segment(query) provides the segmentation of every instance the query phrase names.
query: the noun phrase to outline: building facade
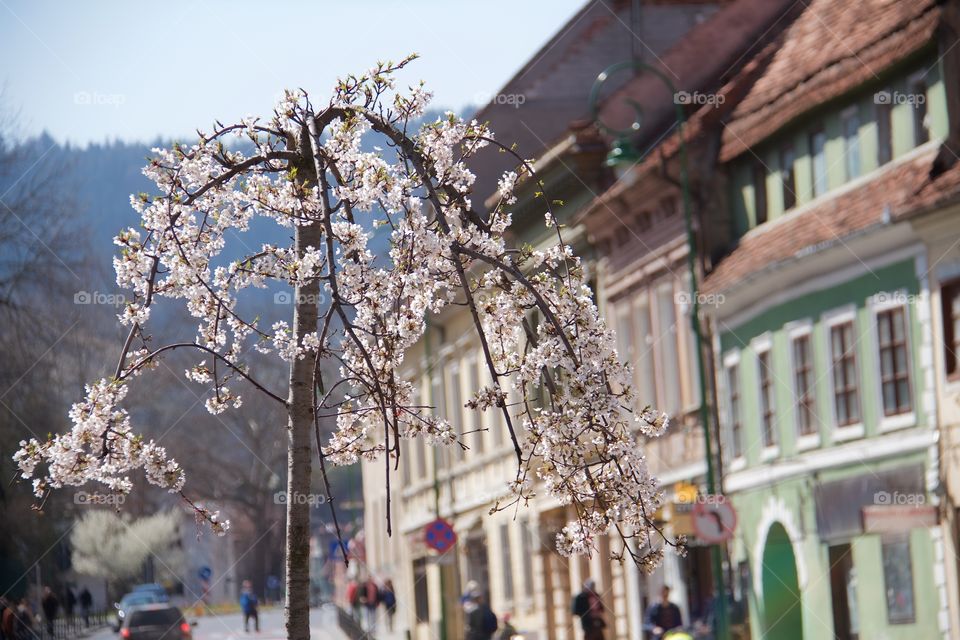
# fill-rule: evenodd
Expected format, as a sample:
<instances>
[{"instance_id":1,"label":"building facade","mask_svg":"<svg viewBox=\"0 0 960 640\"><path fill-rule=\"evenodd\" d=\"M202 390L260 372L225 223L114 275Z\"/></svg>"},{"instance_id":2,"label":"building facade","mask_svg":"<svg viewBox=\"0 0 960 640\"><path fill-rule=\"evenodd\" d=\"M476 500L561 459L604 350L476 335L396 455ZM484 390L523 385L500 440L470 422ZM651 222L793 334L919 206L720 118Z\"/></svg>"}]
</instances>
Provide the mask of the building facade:
<instances>
[{"instance_id":1,"label":"building facade","mask_svg":"<svg viewBox=\"0 0 960 640\"><path fill-rule=\"evenodd\" d=\"M730 250L707 277L704 291L724 301L710 310L724 457L724 488L740 515L729 553L736 590L747 598L754 635L782 638L952 638L948 540L939 522L942 472L938 386L933 365L937 348L928 250L915 228L901 218L918 206L917 195L929 182L950 127L942 53L936 36L945 16L934 2L899 3L881 8L870 3L813 2L801 12L760 60L762 68L725 123L718 159L729 179ZM837 49L814 44L837 41Z\"/></svg>"}]
</instances>

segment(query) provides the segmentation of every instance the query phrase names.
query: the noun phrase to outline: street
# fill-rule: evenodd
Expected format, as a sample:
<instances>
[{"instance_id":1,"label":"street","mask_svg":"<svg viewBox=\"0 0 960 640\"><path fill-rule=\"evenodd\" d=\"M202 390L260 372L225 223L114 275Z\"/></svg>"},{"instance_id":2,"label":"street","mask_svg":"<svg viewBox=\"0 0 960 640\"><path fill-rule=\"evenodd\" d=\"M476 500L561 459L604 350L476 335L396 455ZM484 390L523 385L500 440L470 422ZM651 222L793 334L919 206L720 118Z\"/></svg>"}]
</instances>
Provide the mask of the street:
<instances>
[{"instance_id":1,"label":"street","mask_svg":"<svg viewBox=\"0 0 960 640\"><path fill-rule=\"evenodd\" d=\"M261 612L260 617L260 632L244 633L242 617L239 613L195 618L188 615L187 619L191 621L196 620L198 624L193 629L193 640L239 640L245 638L260 640L283 640L286 636L283 624L283 612L282 607ZM311 609L311 637L320 640L340 640L347 637L337 627L335 609L328 607ZM119 640L119 635L108 628L88 637L92 640Z\"/></svg>"}]
</instances>

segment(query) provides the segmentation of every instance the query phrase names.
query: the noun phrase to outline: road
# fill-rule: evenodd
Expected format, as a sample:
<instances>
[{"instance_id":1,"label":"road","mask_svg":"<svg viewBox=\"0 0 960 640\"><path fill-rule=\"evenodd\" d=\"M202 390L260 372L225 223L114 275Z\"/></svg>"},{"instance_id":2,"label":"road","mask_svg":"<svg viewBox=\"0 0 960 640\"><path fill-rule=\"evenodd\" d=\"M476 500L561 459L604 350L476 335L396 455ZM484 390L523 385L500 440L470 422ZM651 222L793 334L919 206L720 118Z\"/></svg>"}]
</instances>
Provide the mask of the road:
<instances>
[{"instance_id":1,"label":"road","mask_svg":"<svg viewBox=\"0 0 960 640\"><path fill-rule=\"evenodd\" d=\"M198 624L193 629L193 640L284 640L286 636L283 624L283 610L278 608L261 612L260 617L260 633L244 632L241 614L232 614L195 618L188 615L187 620L197 620ZM325 607L311 610L311 640L347 640L337 627L335 609ZM88 640L119 640L119 635L107 629L88 637Z\"/></svg>"}]
</instances>

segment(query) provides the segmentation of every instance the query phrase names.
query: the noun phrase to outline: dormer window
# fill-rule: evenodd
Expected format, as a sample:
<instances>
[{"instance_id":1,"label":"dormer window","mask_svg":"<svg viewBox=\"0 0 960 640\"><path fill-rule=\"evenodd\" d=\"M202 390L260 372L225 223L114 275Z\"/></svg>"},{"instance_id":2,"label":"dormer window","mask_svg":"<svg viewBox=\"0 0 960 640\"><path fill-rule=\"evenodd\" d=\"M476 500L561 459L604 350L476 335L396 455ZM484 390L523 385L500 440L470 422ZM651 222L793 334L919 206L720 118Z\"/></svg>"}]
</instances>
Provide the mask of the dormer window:
<instances>
[{"instance_id":1,"label":"dormer window","mask_svg":"<svg viewBox=\"0 0 960 640\"><path fill-rule=\"evenodd\" d=\"M796 197L795 162L795 153L791 144L781 149L780 160L782 187L783 207L784 211L791 209L796 205L797 198Z\"/></svg>"},{"instance_id":2,"label":"dormer window","mask_svg":"<svg viewBox=\"0 0 960 640\"><path fill-rule=\"evenodd\" d=\"M755 223L758 226L766 222L768 218L767 191L766 186L767 173L766 168L762 163L756 162L752 167L754 195Z\"/></svg>"},{"instance_id":3,"label":"dormer window","mask_svg":"<svg viewBox=\"0 0 960 640\"><path fill-rule=\"evenodd\" d=\"M881 101L879 100L875 101L875 114L877 129L877 165L881 166L889 162L892 158L892 108L891 101L888 99ZM892 95L888 90L877 94L878 95Z\"/></svg>"},{"instance_id":4,"label":"dormer window","mask_svg":"<svg viewBox=\"0 0 960 640\"><path fill-rule=\"evenodd\" d=\"M861 171L859 132L860 122L859 113L857 107L853 106L842 113L842 119L844 146L844 151L845 177L847 181L852 180L859 176Z\"/></svg>"},{"instance_id":5,"label":"dormer window","mask_svg":"<svg viewBox=\"0 0 960 640\"><path fill-rule=\"evenodd\" d=\"M909 94L907 98L912 107L913 115L914 145L919 146L930 140L930 134L927 119L927 113L928 113L926 101L927 93L927 84L921 75L912 79L909 85Z\"/></svg>"},{"instance_id":6,"label":"dormer window","mask_svg":"<svg viewBox=\"0 0 960 640\"><path fill-rule=\"evenodd\" d=\"M828 170L825 150L826 140L826 135L822 127L820 127L810 134L810 151L812 163L812 193L814 198L824 194L827 190Z\"/></svg>"}]
</instances>

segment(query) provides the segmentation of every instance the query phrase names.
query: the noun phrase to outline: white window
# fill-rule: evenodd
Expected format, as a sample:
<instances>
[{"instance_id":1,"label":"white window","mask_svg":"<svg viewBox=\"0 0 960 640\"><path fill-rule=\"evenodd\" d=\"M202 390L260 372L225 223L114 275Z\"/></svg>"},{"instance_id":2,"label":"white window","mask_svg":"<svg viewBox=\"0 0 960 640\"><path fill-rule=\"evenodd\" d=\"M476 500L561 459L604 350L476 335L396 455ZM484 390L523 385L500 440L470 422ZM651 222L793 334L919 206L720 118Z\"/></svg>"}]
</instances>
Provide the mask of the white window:
<instances>
[{"instance_id":1,"label":"white window","mask_svg":"<svg viewBox=\"0 0 960 640\"><path fill-rule=\"evenodd\" d=\"M779 439L775 396L776 380L772 350L772 342L769 334L765 334L752 341L752 346L756 356L756 377L759 406L760 428L761 441L763 445L763 455L764 459L776 456Z\"/></svg>"},{"instance_id":2,"label":"white window","mask_svg":"<svg viewBox=\"0 0 960 640\"><path fill-rule=\"evenodd\" d=\"M789 348L795 412L794 416L796 425L797 448L802 451L819 445L819 423L816 393L817 378L813 352L812 325L808 320L788 328Z\"/></svg>"},{"instance_id":3,"label":"white window","mask_svg":"<svg viewBox=\"0 0 960 640\"><path fill-rule=\"evenodd\" d=\"M483 428L482 412L478 409L467 409L467 416L469 419L465 424L469 425L469 430L474 432L469 440L474 451L478 454L482 454L485 449L485 435ZM475 357L467 361L467 392L471 397L480 389L479 360Z\"/></svg>"},{"instance_id":4,"label":"white window","mask_svg":"<svg viewBox=\"0 0 960 640\"><path fill-rule=\"evenodd\" d=\"M726 409L728 429L727 439L730 457L733 461L732 467L742 466L744 455L744 449L742 419L742 402L740 372L740 356L738 351L734 351L727 354L724 359L724 368L726 388Z\"/></svg>"},{"instance_id":5,"label":"white window","mask_svg":"<svg viewBox=\"0 0 960 640\"><path fill-rule=\"evenodd\" d=\"M461 379L459 367L450 368L449 379L449 409L448 418L451 422L458 441L451 447L455 460L463 460L466 452L460 443L466 444L465 434L464 409L464 404L462 400Z\"/></svg>"},{"instance_id":6,"label":"white window","mask_svg":"<svg viewBox=\"0 0 960 640\"><path fill-rule=\"evenodd\" d=\"M659 360L660 402L659 409L671 416L676 416L680 410L680 389L679 360L677 338L677 317L675 305L673 283L668 283L658 287L656 292L657 312L657 329L656 348L659 355Z\"/></svg>"},{"instance_id":7,"label":"white window","mask_svg":"<svg viewBox=\"0 0 960 640\"><path fill-rule=\"evenodd\" d=\"M881 405L881 415L880 430L886 431L915 425L914 398L912 389L909 309L906 303L907 292L879 293L870 300L870 307L874 317L874 336L877 361L876 371L878 386L877 390Z\"/></svg>"},{"instance_id":8,"label":"white window","mask_svg":"<svg viewBox=\"0 0 960 640\"><path fill-rule=\"evenodd\" d=\"M643 405L657 405L656 388L654 347L655 341L652 329L649 300L645 293L637 297L634 304L634 331L632 336L634 352L633 360L635 367L635 378L639 401Z\"/></svg>"},{"instance_id":9,"label":"white window","mask_svg":"<svg viewBox=\"0 0 960 640\"><path fill-rule=\"evenodd\" d=\"M830 361L831 394L832 398L834 422L836 426L833 439L837 441L860 437L864 434L861 407L861 398L857 344L856 313L852 305L827 314L825 318L825 330Z\"/></svg>"}]
</instances>

